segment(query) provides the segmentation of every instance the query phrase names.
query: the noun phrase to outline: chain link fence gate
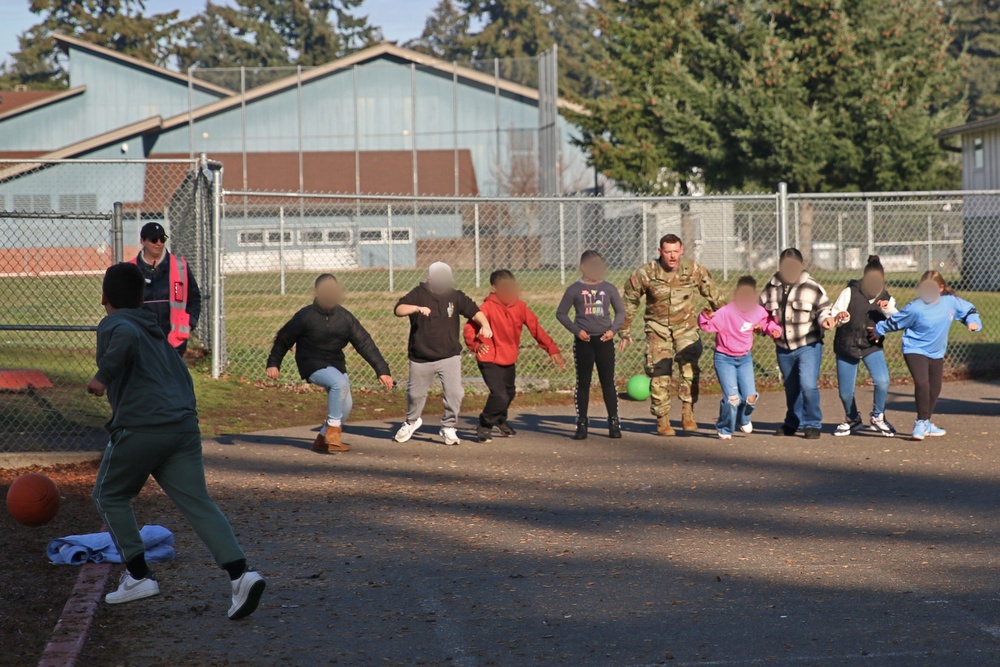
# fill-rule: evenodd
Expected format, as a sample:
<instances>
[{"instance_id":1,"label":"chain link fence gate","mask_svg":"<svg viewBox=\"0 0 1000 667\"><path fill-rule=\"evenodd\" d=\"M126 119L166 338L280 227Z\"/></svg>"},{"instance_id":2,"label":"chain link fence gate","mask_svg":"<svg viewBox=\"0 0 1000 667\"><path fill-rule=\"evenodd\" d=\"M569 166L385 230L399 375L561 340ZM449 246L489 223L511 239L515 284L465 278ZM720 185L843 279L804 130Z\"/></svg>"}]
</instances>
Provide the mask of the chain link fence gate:
<instances>
[{"instance_id":1,"label":"chain link fence gate","mask_svg":"<svg viewBox=\"0 0 1000 667\"><path fill-rule=\"evenodd\" d=\"M948 360L951 373L989 375L1000 372L1000 300L994 292L1000 285L1000 272L996 268L1000 236L981 232L1000 221L1000 192L891 193L867 195L759 195L647 198L442 198L375 195L338 195L234 191L225 193L225 225L220 246L225 284L225 371L239 377L260 378L275 331L299 308L309 303L314 276L327 271L339 275L347 291L346 305L367 326L399 379L405 375L407 322L391 314L396 298L419 282L431 261L445 260L454 266L460 288L480 302L488 292L490 271L509 267L519 279L525 300L565 351L573 339L554 319L561 293L578 277L576 266L583 249L598 249L609 261L609 280L620 286L637 266L656 257L657 239L669 232L683 237L688 255L709 267L726 296L742 274L754 275L762 285L775 272L783 240L804 250L812 272L834 299L850 279L860 276L868 254L881 254L892 290L901 306L913 298L919 273L931 266L943 272L982 312L986 329L977 335L954 329ZM564 389L573 385L572 372L557 370L525 334L518 368L526 389ZM760 339L755 347L758 376L763 385L780 386L772 342ZM620 378L643 371L642 345L631 346L618 360ZM374 385L374 375L356 355L348 355L349 370L358 385ZM891 366L897 378L906 375L897 335L886 343ZM704 336L703 382L712 383L712 336ZM828 383L836 377L831 344L826 346L822 373ZM465 355L465 374L471 378L479 377L472 356ZM633 334L641 341L641 317ZM979 250L970 254L972 239Z\"/></svg>"},{"instance_id":2,"label":"chain link fence gate","mask_svg":"<svg viewBox=\"0 0 1000 667\"><path fill-rule=\"evenodd\" d=\"M212 244L212 165L206 160L0 160L0 451L91 449L102 445L107 437L102 428L109 415L106 399L89 396L84 389L94 372L95 328L104 314L100 301L102 273L112 263L133 258L139 251L139 228L148 221L161 222L171 236L169 248L187 258L206 298L204 315L196 333L202 344L210 345L212 280L215 254Z\"/></svg>"}]
</instances>

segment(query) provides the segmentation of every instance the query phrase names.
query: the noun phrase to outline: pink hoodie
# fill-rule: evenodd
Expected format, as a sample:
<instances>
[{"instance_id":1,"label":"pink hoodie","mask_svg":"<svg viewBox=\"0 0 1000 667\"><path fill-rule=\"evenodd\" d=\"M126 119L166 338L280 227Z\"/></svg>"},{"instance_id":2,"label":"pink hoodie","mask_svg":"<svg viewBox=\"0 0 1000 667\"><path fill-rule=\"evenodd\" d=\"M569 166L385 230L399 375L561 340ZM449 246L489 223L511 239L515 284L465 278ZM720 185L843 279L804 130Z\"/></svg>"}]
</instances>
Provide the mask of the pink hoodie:
<instances>
[{"instance_id":1,"label":"pink hoodie","mask_svg":"<svg viewBox=\"0 0 1000 667\"><path fill-rule=\"evenodd\" d=\"M749 353L753 345L754 329L759 325L768 336L776 332L782 332L781 326L773 320L763 307L757 306L749 313L744 313L732 302L718 309L710 319L701 313L698 318L698 325L704 331L717 334L716 341L716 350L729 356L738 357Z\"/></svg>"}]
</instances>

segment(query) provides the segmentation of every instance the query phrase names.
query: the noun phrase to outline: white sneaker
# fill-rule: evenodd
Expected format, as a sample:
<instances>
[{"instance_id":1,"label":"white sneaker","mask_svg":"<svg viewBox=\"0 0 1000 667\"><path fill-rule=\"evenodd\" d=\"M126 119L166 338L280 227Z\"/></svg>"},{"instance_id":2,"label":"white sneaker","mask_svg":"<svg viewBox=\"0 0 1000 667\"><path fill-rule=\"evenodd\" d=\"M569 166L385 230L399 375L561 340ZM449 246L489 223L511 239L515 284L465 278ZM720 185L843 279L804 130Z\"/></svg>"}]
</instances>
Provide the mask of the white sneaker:
<instances>
[{"instance_id":1,"label":"white sneaker","mask_svg":"<svg viewBox=\"0 0 1000 667\"><path fill-rule=\"evenodd\" d=\"M718 436L720 440L731 440L732 438L732 434L728 433L724 433L720 431L719 433L718 431Z\"/></svg>"},{"instance_id":2,"label":"white sneaker","mask_svg":"<svg viewBox=\"0 0 1000 667\"><path fill-rule=\"evenodd\" d=\"M404 422L399 428L393 438L396 442L401 443L407 442L423 424L422 419L418 418L414 423Z\"/></svg>"},{"instance_id":3,"label":"white sneaker","mask_svg":"<svg viewBox=\"0 0 1000 667\"><path fill-rule=\"evenodd\" d=\"M748 422L747 424L739 426L741 431L746 434L751 434L753 431L753 426L752 422Z\"/></svg>"},{"instance_id":4,"label":"white sneaker","mask_svg":"<svg viewBox=\"0 0 1000 667\"><path fill-rule=\"evenodd\" d=\"M842 437L851 435L856 430L861 427L862 423L860 416L849 418L844 422L838 425L834 432L834 436Z\"/></svg>"},{"instance_id":5,"label":"white sneaker","mask_svg":"<svg viewBox=\"0 0 1000 667\"><path fill-rule=\"evenodd\" d=\"M108 594L105 598L107 604L119 604L133 601L158 595L160 591L158 584L153 574L149 573L145 578L136 580L127 571L121 575L118 589Z\"/></svg>"},{"instance_id":6,"label":"white sneaker","mask_svg":"<svg viewBox=\"0 0 1000 667\"><path fill-rule=\"evenodd\" d=\"M439 434L442 438L445 445L459 445L461 441L455 428L451 427L442 427L439 432Z\"/></svg>"},{"instance_id":7,"label":"white sneaker","mask_svg":"<svg viewBox=\"0 0 1000 667\"><path fill-rule=\"evenodd\" d=\"M259 603L267 583L261 575L252 569L248 569L237 579L231 582L232 586L232 604L228 612L228 617L232 620L237 620L248 616L254 612Z\"/></svg>"}]
</instances>

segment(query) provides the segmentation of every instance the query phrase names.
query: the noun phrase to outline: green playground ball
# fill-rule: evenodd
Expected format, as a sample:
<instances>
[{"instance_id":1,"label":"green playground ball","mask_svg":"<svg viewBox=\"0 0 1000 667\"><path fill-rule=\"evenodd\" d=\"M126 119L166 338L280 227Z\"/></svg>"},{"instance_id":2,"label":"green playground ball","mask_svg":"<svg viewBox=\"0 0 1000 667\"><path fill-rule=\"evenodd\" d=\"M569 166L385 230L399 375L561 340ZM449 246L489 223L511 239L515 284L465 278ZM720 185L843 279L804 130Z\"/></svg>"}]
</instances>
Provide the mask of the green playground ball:
<instances>
[{"instance_id":1,"label":"green playground ball","mask_svg":"<svg viewBox=\"0 0 1000 667\"><path fill-rule=\"evenodd\" d=\"M630 398L637 401L645 401L650 397L651 391L651 381L649 377L645 375L634 375L629 380L627 384L627 393Z\"/></svg>"}]
</instances>

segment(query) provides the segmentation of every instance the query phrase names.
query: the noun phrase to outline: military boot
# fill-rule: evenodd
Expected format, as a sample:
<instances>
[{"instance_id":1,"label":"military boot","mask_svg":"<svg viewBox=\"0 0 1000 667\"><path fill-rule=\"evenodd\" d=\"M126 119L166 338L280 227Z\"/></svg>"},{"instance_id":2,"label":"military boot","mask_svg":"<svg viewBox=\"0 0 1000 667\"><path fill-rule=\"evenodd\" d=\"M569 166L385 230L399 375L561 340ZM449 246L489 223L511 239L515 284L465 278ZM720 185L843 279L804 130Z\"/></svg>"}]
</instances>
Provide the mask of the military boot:
<instances>
[{"instance_id":1,"label":"military boot","mask_svg":"<svg viewBox=\"0 0 1000 667\"><path fill-rule=\"evenodd\" d=\"M695 419L693 411L693 403L685 401L682 404L682 430L687 431L697 431L699 427Z\"/></svg>"},{"instance_id":2,"label":"military boot","mask_svg":"<svg viewBox=\"0 0 1000 667\"><path fill-rule=\"evenodd\" d=\"M676 435L676 432L670 422L669 415L662 415L657 417L657 431L658 435L666 437L672 437Z\"/></svg>"}]
</instances>

